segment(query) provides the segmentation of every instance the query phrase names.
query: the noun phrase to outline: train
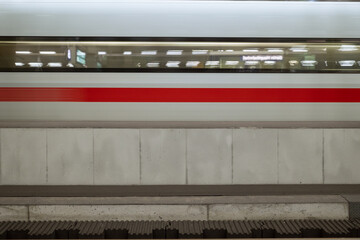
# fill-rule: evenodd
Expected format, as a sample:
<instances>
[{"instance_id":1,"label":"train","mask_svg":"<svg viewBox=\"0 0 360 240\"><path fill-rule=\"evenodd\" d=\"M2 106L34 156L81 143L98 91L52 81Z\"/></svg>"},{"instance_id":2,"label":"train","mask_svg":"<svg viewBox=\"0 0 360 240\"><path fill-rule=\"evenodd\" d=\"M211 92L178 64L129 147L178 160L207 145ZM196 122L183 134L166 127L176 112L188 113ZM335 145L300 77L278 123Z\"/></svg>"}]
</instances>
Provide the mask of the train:
<instances>
[{"instance_id":1,"label":"train","mask_svg":"<svg viewBox=\"0 0 360 240\"><path fill-rule=\"evenodd\" d=\"M172 1L168 0L140 1L53 1L49 0L17 1L4 0L0 4L0 122L3 126L33 122L65 124L94 122L102 124L108 123L143 122L168 123L179 122L191 127L193 123L259 123L264 126L268 123L318 123L331 122L337 127L360 122L360 2L333 1Z\"/></svg>"}]
</instances>

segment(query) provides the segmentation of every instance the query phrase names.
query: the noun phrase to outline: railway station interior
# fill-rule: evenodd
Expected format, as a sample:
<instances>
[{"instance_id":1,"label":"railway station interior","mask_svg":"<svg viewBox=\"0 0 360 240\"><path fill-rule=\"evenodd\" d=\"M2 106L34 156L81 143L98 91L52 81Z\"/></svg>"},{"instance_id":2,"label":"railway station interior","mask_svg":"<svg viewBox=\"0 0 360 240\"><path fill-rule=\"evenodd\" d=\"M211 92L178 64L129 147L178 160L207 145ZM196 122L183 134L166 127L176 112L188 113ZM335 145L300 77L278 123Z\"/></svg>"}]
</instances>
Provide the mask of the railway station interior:
<instances>
[{"instance_id":1,"label":"railway station interior","mask_svg":"<svg viewBox=\"0 0 360 240\"><path fill-rule=\"evenodd\" d=\"M356 0L319 0L315 1L217 0L0 0L0 239L94 239L287 238L360 238L360 2Z\"/></svg>"}]
</instances>

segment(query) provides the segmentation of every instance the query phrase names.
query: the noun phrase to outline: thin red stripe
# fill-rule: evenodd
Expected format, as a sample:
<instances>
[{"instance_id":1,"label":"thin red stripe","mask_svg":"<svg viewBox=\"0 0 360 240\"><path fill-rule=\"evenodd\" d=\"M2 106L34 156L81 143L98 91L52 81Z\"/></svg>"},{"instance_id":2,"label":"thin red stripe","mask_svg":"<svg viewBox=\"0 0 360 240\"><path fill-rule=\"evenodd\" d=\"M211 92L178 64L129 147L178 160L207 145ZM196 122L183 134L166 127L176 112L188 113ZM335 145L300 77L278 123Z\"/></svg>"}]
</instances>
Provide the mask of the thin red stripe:
<instances>
[{"instance_id":1,"label":"thin red stripe","mask_svg":"<svg viewBox=\"0 0 360 240\"><path fill-rule=\"evenodd\" d=\"M360 88L0 88L0 101L49 102L350 102L360 102Z\"/></svg>"}]
</instances>

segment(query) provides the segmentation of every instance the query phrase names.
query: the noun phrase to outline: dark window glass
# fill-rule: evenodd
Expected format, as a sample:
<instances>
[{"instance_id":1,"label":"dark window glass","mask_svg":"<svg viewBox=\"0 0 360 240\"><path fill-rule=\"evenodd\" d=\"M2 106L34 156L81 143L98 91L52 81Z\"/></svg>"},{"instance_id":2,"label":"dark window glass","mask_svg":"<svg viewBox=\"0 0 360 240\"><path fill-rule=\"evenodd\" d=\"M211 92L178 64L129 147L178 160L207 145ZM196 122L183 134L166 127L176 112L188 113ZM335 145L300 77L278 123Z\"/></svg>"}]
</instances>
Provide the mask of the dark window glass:
<instances>
[{"instance_id":1,"label":"dark window glass","mask_svg":"<svg viewBox=\"0 0 360 240\"><path fill-rule=\"evenodd\" d=\"M356 40L339 41L335 40L273 40L269 39L258 41L245 40L237 41L212 41L208 39L190 41L180 40L161 40L143 41L139 40L133 41L124 40L118 41L109 40L93 41L55 40L0 40L0 71L153 71L158 72L175 71L181 71L250 72L360 72L360 42Z\"/></svg>"}]
</instances>

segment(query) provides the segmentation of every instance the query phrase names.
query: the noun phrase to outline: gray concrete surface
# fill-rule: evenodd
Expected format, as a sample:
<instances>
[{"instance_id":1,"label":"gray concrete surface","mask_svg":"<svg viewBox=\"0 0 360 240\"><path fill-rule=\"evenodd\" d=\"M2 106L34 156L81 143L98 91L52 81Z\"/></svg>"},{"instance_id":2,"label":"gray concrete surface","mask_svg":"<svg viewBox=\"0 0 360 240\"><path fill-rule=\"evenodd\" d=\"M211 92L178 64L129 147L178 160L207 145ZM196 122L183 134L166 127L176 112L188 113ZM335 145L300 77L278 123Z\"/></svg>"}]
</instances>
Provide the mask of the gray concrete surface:
<instances>
[{"instance_id":1,"label":"gray concrete surface","mask_svg":"<svg viewBox=\"0 0 360 240\"><path fill-rule=\"evenodd\" d=\"M47 150L46 129L1 129L1 142L0 140L1 148L0 156L1 162L1 184L21 184L25 185L38 184L46 184L47 164L47 156L46 158Z\"/></svg>"},{"instance_id":2,"label":"gray concrete surface","mask_svg":"<svg viewBox=\"0 0 360 240\"><path fill-rule=\"evenodd\" d=\"M155 185L164 184L186 184L186 131L183 129L142 129L141 132L141 184L151 184Z\"/></svg>"},{"instance_id":3,"label":"gray concrete surface","mask_svg":"<svg viewBox=\"0 0 360 240\"><path fill-rule=\"evenodd\" d=\"M140 154L139 156L140 147L139 140L140 142L139 130L135 129L94 129L94 184L105 185L120 184L118 185L136 184L140 184L140 174L139 170L140 166Z\"/></svg>"},{"instance_id":4,"label":"gray concrete surface","mask_svg":"<svg viewBox=\"0 0 360 240\"><path fill-rule=\"evenodd\" d=\"M360 204L360 194L355 194L351 195L349 194L345 194L347 195L343 195L341 196L349 202L359 202Z\"/></svg>"},{"instance_id":5,"label":"gray concrete surface","mask_svg":"<svg viewBox=\"0 0 360 240\"><path fill-rule=\"evenodd\" d=\"M347 219L349 216L347 203L328 203L324 204L320 203L306 203L302 204L297 203L293 204L227 204L209 205L209 220L272 220L281 219L285 220L292 219Z\"/></svg>"},{"instance_id":6,"label":"gray concrete surface","mask_svg":"<svg viewBox=\"0 0 360 240\"><path fill-rule=\"evenodd\" d=\"M360 183L360 129L324 129L324 163L325 183L340 183L349 184Z\"/></svg>"},{"instance_id":7,"label":"gray concrete surface","mask_svg":"<svg viewBox=\"0 0 360 240\"><path fill-rule=\"evenodd\" d=\"M277 130L273 129L242 129L233 130L233 184L276 184L278 181L278 171L277 148L278 145L277 141Z\"/></svg>"},{"instance_id":8,"label":"gray concrete surface","mask_svg":"<svg viewBox=\"0 0 360 240\"><path fill-rule=\"evenodd\" d=\"M230 129L82 129L21 129L1 128L0 133L0 185L22 185L26 184L37 185L106 185L191 184L340 184L360 184L360 177L358 170L360 166L360 129L262 129L252 128Z\"/></svg>"},{"instance_id":9,"label":"gray concrete surface","mask_svg":"<svg viewBox=\"0 0 360 240\"><path fill-rule=\"evenodd\" d=\"M97 220L207 220L207 210L206 206L192 205L84 205L80 206L70 205L60 205L52 206L50 205L44 206L38 205L40 206L29 206L29 212L30 220L90 220L88 219Z\"/></svg>"},{"instance_id":10,"label":"gray concrete surface","mask_svg":"<svg viewBox=\"0 0 360 240\"><path fill-rule=\"evenodd\" d=\"M21 206L8 205L4 206L0 206L0 221L26 221L29 219L28 210L28 206Z\"/></svg>"},{"instance_id":11,"label":"gray concrete surface","mask_svg":"<svg viewBox=\"0 0 360 240\"><path fill-rule=\"evenodd\" d=\"M181 205L174 205L170 204L166 205L98 205L44 205L14 206L4 205L0 207L0 220L30 220L34 221L49 220L116 220L274 220L297 219L349 219L348 203L276 203L260 203L256 204L252 203L241 204Z\"/></svg>"},{"instance_id":12,"label":"gray concrete surface","mask_svg":"<svg viewBox=\"0 0 360 240\"><path fill-rule=\"evenodd\" d=\"M68 184L73 185L94 184L93 171L93 129L49 129L47 132L48 140L47 138L48 170L48 184L64 185Z\"/></svg>"},{"instance_id":13,"label":"gray concrete surface","mask_svg":"<svg viewBox=\"0 0 360 240\"><path fill-rule=\"evenodd\" d=\"M279 173L279 184L316 184L323 183L323 130L313 129L283 129L279 131L278 159Z\"/></svg>"},{"instance_id":14,"label":"gray concrete surface","mask_svg":"<svg viewBox=\"0 0 360 240\"><path fill-rule=\"evenodd\" d=\"M187 132L187 162L188 184L228 184L232 183L232 131L228 129L189 129Z\"/></svg>"},{"instance_id":15,"label":"gray concrete surface","mask_svg":"<svg viewBox=\"0 0 360 240\"><path fill-rule=\"evenodd\" d=\"M337 195L304 195L294 196L290 195L288 196L232 196L204 197L126 197L104 198L99 197L91 198L80 197L76 198L72 197L66 197L58 198L54 197L46 198L42 197L32 198L0 198L0 220L105 220L273 220L296 219L349 219L349 203L344 197Z\"/></svg>"}]
</instances>

